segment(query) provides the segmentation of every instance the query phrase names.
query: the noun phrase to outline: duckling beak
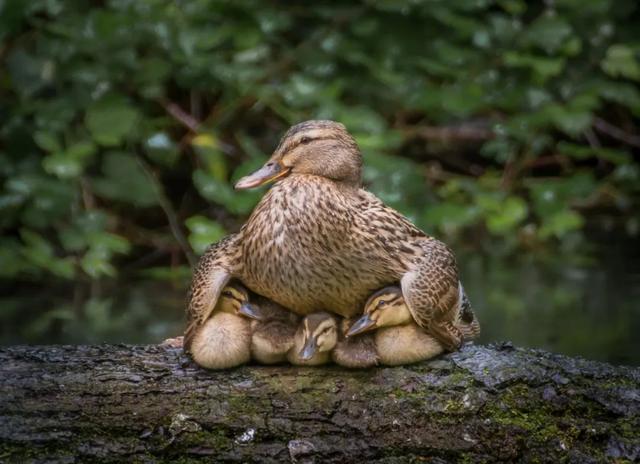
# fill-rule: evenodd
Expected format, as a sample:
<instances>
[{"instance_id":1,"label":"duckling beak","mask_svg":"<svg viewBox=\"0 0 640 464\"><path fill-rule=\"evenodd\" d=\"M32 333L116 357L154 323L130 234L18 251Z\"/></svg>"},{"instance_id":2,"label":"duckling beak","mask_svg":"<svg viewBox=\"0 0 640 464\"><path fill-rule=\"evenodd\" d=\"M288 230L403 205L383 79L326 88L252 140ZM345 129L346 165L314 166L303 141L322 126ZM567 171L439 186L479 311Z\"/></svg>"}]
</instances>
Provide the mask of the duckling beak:
<instances>
[{"instance_id":1,"label":"duckling beak","mask_svg":"<svg viewBox=\"0 0 640 464\"><path fill-rule=\"evenodd\" d=\"M353 336L367 331L375 329L377 324L375 320L372 319L368 314L364 314L361 318L356 321L349 329L346 334L347 337Z\"/></svg>"},{"instance_id":2,"label":"duckling beak","mask_svg":"<svg viewBox=\"0 0 640 464\"><path fill-rule=\"evenodd\" d=\"M311 359L316 354L318 347L316 341L314 337L310 337L306 342L304 346L299 355L302 360L306 361Z\"/></svg>"},{"instance_id":3,"label":"duckling beak","mask_svg":"<svg viewBox=\"0 0 640 464\"><path fill-rule=\"evenodd\" d=\"M241 190L254 188L274 181L289 174L290 169L283 166L279 163L270 161L258 170L251 174L241 178L235 185L235 190Z\"/></svg>"},{"instance_id":4,"label":"duckling beak","mask_svg":"<svg viewBox=\"0 0 640 464\"><path fill-rule=\"evenodd\" d=\"M263 315L260 310L260 308L256 306L249 303L243 303L239 309L239 313L243 315L252 319L261 320L263 319Z\"/></svg>"}]
</instances>

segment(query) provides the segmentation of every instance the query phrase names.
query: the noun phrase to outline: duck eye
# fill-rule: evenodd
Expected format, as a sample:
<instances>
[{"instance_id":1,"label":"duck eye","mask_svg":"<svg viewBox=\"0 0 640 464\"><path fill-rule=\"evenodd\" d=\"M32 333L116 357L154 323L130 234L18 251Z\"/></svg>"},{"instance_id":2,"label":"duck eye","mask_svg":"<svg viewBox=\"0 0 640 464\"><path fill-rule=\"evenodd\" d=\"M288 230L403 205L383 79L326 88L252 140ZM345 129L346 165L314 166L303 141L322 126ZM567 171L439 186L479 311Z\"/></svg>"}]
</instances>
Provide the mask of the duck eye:
<instances>
[{"instance_id":1,"label":"duck eye","mask_svg":"<svg viewBox=\"0 0 640 464\"><path fill-rule=\"evenodd\" d=\"M300 140L300 144L308 144L312 140L311 138L307 136L302 136Z\"/></svg>"}]
</instances>

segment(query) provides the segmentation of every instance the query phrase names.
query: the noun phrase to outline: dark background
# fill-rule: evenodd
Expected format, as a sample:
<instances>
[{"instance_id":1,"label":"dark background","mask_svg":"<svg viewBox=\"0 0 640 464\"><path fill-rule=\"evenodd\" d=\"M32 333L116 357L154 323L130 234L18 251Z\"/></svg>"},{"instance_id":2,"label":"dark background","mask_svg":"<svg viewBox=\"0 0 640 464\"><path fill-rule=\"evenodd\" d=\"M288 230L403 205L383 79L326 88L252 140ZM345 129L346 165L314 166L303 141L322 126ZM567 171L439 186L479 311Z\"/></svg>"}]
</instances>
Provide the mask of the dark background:
<instances>
[{"instance_id":1,"label":"dark background","mask_svg":"<svg viewBox=\"0 0 640 464\"><path fill-rule=\"evenodd\" d=\"M0 2L0 242L0 343L156 342L182 331L184 300L192 263L205 246L239 227L263 192L234 193L232 182L263 162L288 126L313 117L342 121L357 139L365 155L365 185L424 229L452 246L459 257L465 285L483 325L482 342L502 340L621 363L640 364L640 249L639 245L640 151L640 15L636 0L557 0L553 1L489 0L320 2L129 0L90 1L8 0Z\"/></svg>"}]
</instances>

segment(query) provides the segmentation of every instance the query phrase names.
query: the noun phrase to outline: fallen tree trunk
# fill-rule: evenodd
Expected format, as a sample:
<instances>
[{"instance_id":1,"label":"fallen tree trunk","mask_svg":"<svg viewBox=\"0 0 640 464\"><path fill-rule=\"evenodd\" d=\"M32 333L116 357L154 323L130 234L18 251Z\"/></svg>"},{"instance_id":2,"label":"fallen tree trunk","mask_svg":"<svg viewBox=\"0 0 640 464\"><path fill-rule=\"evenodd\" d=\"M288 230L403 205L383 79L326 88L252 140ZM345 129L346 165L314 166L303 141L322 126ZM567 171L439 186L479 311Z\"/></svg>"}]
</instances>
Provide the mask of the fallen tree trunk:
<instances>
[{"instance_id":1,"label":"fallen tree trunk","mask_svg":"<svg viewBox=\"0 0 640 464\"><path fill-rule=\"evenodd\" d=\"M208 372L197 367L177 349L154 346L117 346L9 346L0 350L0 462L161 462L165 461L250 462L403 462L421 457L428 462L492 462L499 461L562 462L615 462L640 458L640 368L619 367L532 350L517 349L510 346L465 346L462 351L414 366L351 371L335 367L311 368L250 366L222 372Z\"/></svg>"}]
</instances>

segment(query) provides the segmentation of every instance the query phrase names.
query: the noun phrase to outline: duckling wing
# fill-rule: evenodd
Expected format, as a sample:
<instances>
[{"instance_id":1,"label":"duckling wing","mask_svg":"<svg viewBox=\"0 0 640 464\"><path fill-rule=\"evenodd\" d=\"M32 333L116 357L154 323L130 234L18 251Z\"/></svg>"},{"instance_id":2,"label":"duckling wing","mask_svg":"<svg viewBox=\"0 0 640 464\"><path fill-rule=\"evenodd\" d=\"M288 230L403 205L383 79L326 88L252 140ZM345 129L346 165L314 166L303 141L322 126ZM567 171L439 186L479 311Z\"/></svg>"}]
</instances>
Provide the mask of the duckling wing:
<instances>
[{"instance_id":1,"label":"duckling wing","mask_svg":"<svg viewBox=\"0 0 640 464\"><path fill-rule=\"evenodd\" d=\"M235 233L208 247L196 266L188 295L187 314L187 326L184 337L184 349L188 350L192 342L197 329L209 318L217 302L222 290L233 276L232 272L235 255Z\"/></svg>"},{"instance_id":2,"label":"duckling wing","mask_svg":"<svg viewBox=\"0 0 640 464\"><path fill-rule=\"evenodd\" d=\"M460 309L459 303L461 296L457 266L454 256L450 249L443 243L431 238L424 240L420 243L421 252L413 258L410 269L401 279L402 292L408 307L416 323L439 341L449 350L457 349L462 341L462 335L460 331L455 325Z\"/></svg>"}]
</instances>

